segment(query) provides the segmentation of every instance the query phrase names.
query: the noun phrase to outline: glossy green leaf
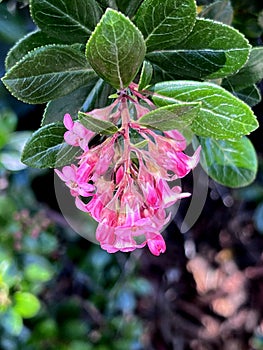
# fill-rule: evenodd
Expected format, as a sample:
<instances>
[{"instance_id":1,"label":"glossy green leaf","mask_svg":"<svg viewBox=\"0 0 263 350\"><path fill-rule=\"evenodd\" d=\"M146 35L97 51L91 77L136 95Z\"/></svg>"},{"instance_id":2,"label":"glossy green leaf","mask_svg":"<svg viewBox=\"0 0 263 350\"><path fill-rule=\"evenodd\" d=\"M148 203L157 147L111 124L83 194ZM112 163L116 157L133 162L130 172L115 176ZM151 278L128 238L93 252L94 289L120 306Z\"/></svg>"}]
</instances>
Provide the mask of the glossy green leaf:
<instances>
[{"instance_id":1,"label":"glossy green leaf","mask_svg":"<svg viewBox=\"0 0 263 350\"><path fill-rule=\"evenodd\" d=\"M196 6L194 0L167 0L163 1L155 0L144 0L137 13L135 18L135 22L137 26L143 34L144 36L147 48L147 52L157 51L172 47L177 43L183 40L191 31L194 25L196 17Z\"/></svg>"},{"instance_id":2,"label":"glossy green leaf","mask_svg":"<svg viewBox=\"0 0 263 350\"><path fill-rule=\"evenodd\" d=\"M91 83L74 91L67 95L51 101L48 103L45 109L42 121L42 126L55 122L59 121L63 122L64 114L69 113L73 118L73 119L77 117L78 112L81 108L85 101L87 96L90 92L94 85L93 80Z\"/></svg>"},{"instance_id":3,"label":"glossy green leaf","mask_svg":"<svg viewBox=\"0 0 263 350\"><path fill-rule=\"evenodd\" d=\"M129 19L122 14L112 9L107 9L89 40L86 49L86 55L91 65L97 74L118 90L127 87L134 78L138 71L145 57L145 46L142 34L140 32Z\"/></svg>"},{"instance_id":4,"label":"glossy green leaf","mask_svg":"<svg viewBox=\"0 0 263 350\"><path fill-rule=\"evenodd\" d=\"M45 33L39 30L30 33L25 36L21 39L11 48L6 57L5 63L6 69L7 70L8 70L24 57L28 52L33 50L39 47L50 44L57 44L61 43L61 41L57 39L55 39L49 36Z\"/></svg>"},{"instance_id":5,"label":"glossy green leaf","mask_svg":"<svg viewBox=\"0 0 263 350\"><path fill-rule=\"evenodd\" d=\"M260 91L255 84L246 88L238 90L239 91L231 91L232 93L251 107L257 105L261 100L261 95Z\"/></svg>"},{"instance_id":6,"label":"glossy green leaf","mask_svg":"<svg viewBox=\"0 0 263 350\"><path fill-rule=\"evenodd\" d=\"M202 148L201 157L201 164L210 177L222 184L229 187L239 187L246 186L254 180L257 172L257 156L254 147L248 138L244 137L238 140L217 140L206 138L200 138L199 142Z\"/></svg>"},{"instance_id":7,"label":"glossy green leaf","mask_svg":"<svg viewBox=\"0 0 263 350\"><path fill-rule=\"evenodd\" d=\"M203 9L199 15L201 17L207 18L224 23L224 24L231 25L233 18L233 8L230 1L228 0L218 0L220 1L216 1L211 4L210 4Z\"/></svg>"},{"instance_id":8,"label":"glossy green leaf","mask_svg":"<svg viewBox=\"0 0 263 350\"><path fill-rule=\"evenodd\" d=\"M155 84L151 89L154 93L153 100L157 106L169 105L173 103L188 102L202 102L199 115L195 118L191 127L193 132L200 136L211 137L217 139L223 139L236 138L250 133L258 127L258 123L252 111L247 105L227 91L219 86L211 83L207 83L192 81L173 81Z\"/></svg>"},{"instance_id":9,"label":"glossy green leaf","mask_svg":"<svg viewBox=\"0 0 263 350\"><path fill-rule=\"evenodd\" d=\"M204 19L197 19L194 28L188 37L184 41L179 43L172 48L164 50L157 50L147 54L146 58L160 70L169 80L176 79L190 79L221 78L234 73L240 69L247 61L250 50L250 45L243 35L233 28L224 24Z\"/></svg>"},{"instance_id":10,"label":"glossy green leaf","mask_svg":"<svg viewBox=\"0 0 263 350\"><path fill-rule=\"evenodd\" d=\"M36 315L40 309L40 303L38 299L33 294L26 292L16 292L14 295L14 309L21 317L26 318L30 318Z\"/></svg>"},{"instance_id":11,"label":"glossy green leaf","mask_svg":"<svg viewBox=\"0 0 263 350\"><path fill-rule=\"evenodd\" d=\"M252 85L258 82L263 79L263 47L255 47L251 50L249 58L246 64L242 67L238 73L227 78L223 80L222 85L228 89L243 89Z\"/></svg>"},{"instance_id":12,"label":"glossy green leaf","mask_svg":"<svg viewBox=\"0 0 263 350\"><path fill-rule=\"evenodd\" d=\"M118 129L113 123L106 121L98 119L88 114L81 112L78 113L80 123L82 124L88 129L97 133L102 134L108 135L116 133Z\"/></svg>"},{"instance_id":13,"label":"glossy green leaf","mask_svg":"<svg viewBox=\"0 0 263 350\"><path fill-rule=\"evenodd\" d=\"M153 70L152 66L148 61L144 61L142 69L140 76L138 87L138 89L139 91L145 89L150 83L152 78Z\"/></svg>"},{"instance_id":14,"label":"glossy green leaf","mask_svg":"<svg viewBox=\"0 0 263 350\"><path fill-rule=\"evenodd\" d=\"M30 9L32 17L37 26L51 36L62 40L66 43L85 43L95 27L102 14L102 11L98 4L95 0L80 0L76 1L58 0L30 0Z\"/></svg>"},{"instance_id":15,"label":"glossy green leaf","mask_svg":"<svg viewBox=\"0 0 263 350\"><path fill-rule=\"evenodd\" d=\"M18 99L28 103L42 103L66 95L78 88L89 83L92 79L96 78L96 74L90 66L85 57L85 55L75 48L65 45L48 45L30 52L12 68L8 71L2 80L11 93Z\"/></svg>"},{"instance_id":16,"label":"glossy green leaf","mask_svg":"<svg viewBox=\"0 0 263 350\"><path fill-rule=\"evenodd\" d=\"M181 131L189 127L197 116L199 112L201 103L183 103L181 104L175 104L161 107L146 114L139 119L139 124L148 126L162 131L166 131L176 129Z\"/></svg>"},{"instance_id":17,"label":"glossy green leaf","mask_svg":"<svg viewBox=\"0 0 263 350\"><path fill-rule=\"evenodd\" d=\"M76 156L79 148L68 146L64 141L64 134L66 130L62 123L58 122L43 126L35 132L27 142L24 148L22 155L22 162L31 167L40 168L50 168L59 167L71 163Z\"/></svg>"}]
</instances>

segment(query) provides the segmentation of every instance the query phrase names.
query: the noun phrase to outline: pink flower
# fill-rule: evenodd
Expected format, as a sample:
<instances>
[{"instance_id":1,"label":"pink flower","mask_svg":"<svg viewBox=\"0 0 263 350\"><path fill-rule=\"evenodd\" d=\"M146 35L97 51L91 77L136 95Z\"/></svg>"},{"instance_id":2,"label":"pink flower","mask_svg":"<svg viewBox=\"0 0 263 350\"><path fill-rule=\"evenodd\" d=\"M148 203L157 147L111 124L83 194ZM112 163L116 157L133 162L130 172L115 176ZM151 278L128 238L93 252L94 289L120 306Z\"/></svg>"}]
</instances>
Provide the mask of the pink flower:
<instances>
[{"instance_id":1,"label":"pink flower","mask_svg":"<svg viewBox=\"0 0 263 350\"><path fill-rule=\"evenodd\" d=\"M151 232L146 235L147 237L147 243L148 247L152 254L158 256L162 253L164 253L166 249L166 245L164 240L161 234L151 233Z\"/></svg>"},{"instance_id":2,"label":"pink flower","mask_svg":"<svg viewBox=\"0 0 263 350\"><path fill-rule=\"evenodd\" d=\"M65 127L69 130L64 134L64 140L70 145L82 148L84 150L88 149L88 144L95 134L95 133L87 129L79 122L78 121L74 122L69 114L65 114L64 119L64 123Z\"/></svg>"},{"instance_id":3,"label":"pink flower","mask_svg":"<svg viewBox=\"0 0 263 350\"><path fill-rule=\"evenodd\" d=\"M80 198L76 198L76 204L77 208L83 211L88 213L98 222L102 220L102 211L109 202L111 201L113 194L114 187L112 182L105 181L101 179L96 182L96 192L93 196L89 203L85 204Z\"/></svg>"},{"instance_id":4,"label":"pink flower","mask_svg":"<svg viewBox=\"0 0 263 350\"><path fill-rule=\"evenodd\" d=\"M161 234L157 230L152 227L150 220L146 219L142 219L137 226L115 226L117 227L110 226L104 223L99 223L96 233L96 237L100 244L102 248L106 250L110 253L114 253L118 251L128 252L139 248L143 248L147 244L152 254L158 256L166 251L166 245L164 240Z\"/></svg>"},{"instance_id":5,"label":"pink flower","mask_svg":"<svg viewBox=\"0 0 263 350\"><path fill-rule=\"evenodd\" d=\"M102 143L102 144L87 151L83 153L83 154L80 158L78 171L78 177L82 179L82 181L88 181L88 179L94 181L106 172L111 162L114 155L114 138L109 138Z\"/></svg>"},{"instance_id":6,"label":"pink flower","mask_svg":"<svg viewBox=\"0 0 263 350\"><path fill-rule=\"evenodd\" d=\"M87 112L87 114L92 116L95 118L102 120L109 121L115 123L117 123L121 116L120 111L117 109L114 113L114 109L119 102L118 100L115 100L112 104L106 107L98 109L94 109L94 110Z\"/></svg>"},{"instance_id":7,"label":"pink flower","mask_svg":"<svg viewBox=\"0 0 263 350\"><path fill-rule=\"evenodd\" d=\"M178 149L179 150L185 150L186 146L187 146L186 141L184 137L179 131L175 130L171 130L169 131L165 131L164 134L165 136L170 138L176 141L176 146Z\"/></svg>"},{"instance_id":8,"label":"pink flower","mask_svg":"<svg viewBox=\"0 0 263 350\"><path fill-rule=\"evenodd\" d=\"M158 188L162 203L164 208L168 208L179 200L183 198L189 197L192 194L185 192L183 194L181 187L179 186L175 186L172 188L169 187L168 183L164 180L160 178L157 181L156 187Z\"/></svg>"},{"instance_id":9,"label":"pink flower","mask_svg":"<svg viewBox=\"0 0 263 350\"><path fill-rule=\"evenodd\" d=\"M75 197L78 196L88 197L93 195L92 193L95 189L94 185L81 181L77 175L77 168L74 164L70 166L66 166L62 168L62 172L56 169L55 170L55 171L59 177L63 180L70 189L71 195Z\"/></svg>"},{"instance_id":10,"label":"pink flower","mask_svg":"<svg viewBox=\"0 0 263 350\"><path fill-rule=\"evenodd\" d=\"M135 104L136 112L136 114L137 120L141 118L144 115L150 112L149 108L141 106L140 104Z\"/></svg>"},{"instance_id":11,"label":"pink flower","mask_svg":"<svg viewBox=\"0 0 263 350\"><path fill-rule=\"evenodd\" d=\"M75 199L75 203L78 209L91 215L98 223L96 237L102 248L111 253L119 251L128 252L147 245L152 254L158 256L166 251L166 244L160 232L162 231L171 218L171 213L167 214L166 210L179 200L188 197L191 193L184 193L180 186L170 187L169 182L177 178L185 177L199 162L200 147L196 150L193 156L189 156L184 153L186 146L186 141L182 134L176 130L167 131L161 134L142 126L136 121L155 107L152 102L142 95L137 89L137 85L132 83L129 92L123 90L113 104L101 109L95 109L87 113L96 118L114 123L120 128L114 135L100 137L97 145L89 147L93 132L87 129L79 121L73 121L70 115L66 114L64 118L64 124L68 131L64 134L64 138L67 143L82 149L82 154L76 159L77 163L55 171L70 189L71 194ZM131 137L135 134L138 141L134 142ZM140 99L144 99L144 106L140 105ZM87 202L83 197L90 197ZM130 107L133 102L134 108Z\"/></svg>"},{"instance_id":12,"label":"pink flower","mask_svg":"<svg viewBox=\"0 0 263 350\"><path fill-rule=\"evenodd\" d=\"M154 135L154 139L155 143L149 141L149 151L151 158L153 158L159 166L169 171L173 172L175 176L172 178L181 178L185 176L198 164L199 160L200 152L201 148L199 147L195 152L193 156L191 157L182 152L182 147L184 144L181 140L177 141L173 139L166 138L162 136L158 135Z\"/></svg>"},{"instance_id":13,"label":"pink flower","mask_svg":"<svg viewBox=\"0 0 263 350\"><path fill-rule=\"evenodd\" d=\"M110 253L114 253L118 251L127 252L135 250L135 249L144 247L146 245L146 241L139 243L136 242L132 235L129 227L123 228L121 230L126 232L122 235L116 234L116 231L120 230L120 227L115 227L109 226L104 223L99 223L96 233L96 237L99 242L102 248L106 250Z\"/></svg>"}]
</instances>

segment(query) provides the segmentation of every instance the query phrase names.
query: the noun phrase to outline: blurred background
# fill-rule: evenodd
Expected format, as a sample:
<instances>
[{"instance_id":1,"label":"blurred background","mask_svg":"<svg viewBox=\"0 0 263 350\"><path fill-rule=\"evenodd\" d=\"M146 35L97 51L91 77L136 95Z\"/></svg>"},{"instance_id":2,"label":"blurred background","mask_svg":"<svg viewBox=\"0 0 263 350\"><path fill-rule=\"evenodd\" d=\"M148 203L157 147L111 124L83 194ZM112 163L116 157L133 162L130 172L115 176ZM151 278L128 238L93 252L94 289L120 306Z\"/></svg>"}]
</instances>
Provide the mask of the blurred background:
<instances>
[{"instance_id":1,"label":"blurred background","mask_svg":"<svg viewBox=\"0 0 263 350\"><path fill-rule=\"evenodd\" d=\"M262 126L250 136L257 151L259 162L259 171L255 182L246 188L232 190L210 181L205 205L195 225L183 235L178 230L189 204L186 199L180 207L176 217L164 233L167 244L167 252L159 257L152 256L147 249L126 253L109 254L74 232L63 217L56 200L53 171L28 168L20 162L20 152L28 136L39 127L44 107L24 104L14 99L0 82L0 350L91 350L127 350L263 350L263 145L262 141L263 107L262 102L253 108ZM229 1L198 1L200 15L220 20L227 17L235 27L245 34L253 46L262 45L263 21L263 2L256 0L232 0L232 6ZM0 3L0 76L4 76L4 61L7 53L17 40L35 28L29 16L28 1L7 0ZM215 4L223 6L224 12L214 12L213 7L207 9L204 5ZM188 175L184 183L185 190L191 191L192 175ZM91 222L87 230L95 230ZM263 84L258 84L259 89L263 92Z\"/></svg>"}]
</instances>

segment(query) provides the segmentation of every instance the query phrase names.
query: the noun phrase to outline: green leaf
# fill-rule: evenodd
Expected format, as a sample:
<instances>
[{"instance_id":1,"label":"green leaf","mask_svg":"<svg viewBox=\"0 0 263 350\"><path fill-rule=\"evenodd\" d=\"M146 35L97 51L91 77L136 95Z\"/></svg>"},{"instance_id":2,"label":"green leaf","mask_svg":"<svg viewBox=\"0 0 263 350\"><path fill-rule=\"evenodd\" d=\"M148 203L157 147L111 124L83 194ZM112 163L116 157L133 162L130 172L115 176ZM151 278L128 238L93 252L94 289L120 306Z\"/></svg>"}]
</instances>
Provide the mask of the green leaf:
<instances>
[{"instance_id":1,"label":"green leaf","mask_svg":"<svg viewBox=\"0 0 263 350\"><path fill-rule=\"evenodd\" d=\"M32 294L27 292L16 292L14 295L14 300L15 304L14 305L14 309L21 317L26 318L30 318L35 316L38 312L40 308L40 303L38 299Z\"/></svg>"},{"instance_id":2,"label":"green leaf","mask_svg":"<svg viewBox=\"0 0 263 350\"><path fill-rule=\"evenodd\" d=\"M158 129L162 131L166 131L176 129L180 131L185 129L189 127L192 123L194 118L198 115L200 108L201 103L183 103L181 104L175 104L161 107L146 114L139 119L139 124L144 125Z\"/></svg>"},{"instance_id":3,"label":"green leaf","mask_svg":"<svg viewBox=\"0 0 263 350\"><path fill-rule=\"evenodd\" d=\"M87 96L90 92L94 86L94 82L92 80L91 83L74 91L67 95L51 101L48 103L45 109L41 125L46 125L55 122L59 121L63 122L64 114L69 113L73 118L77 116L78 112L81 108L85 101Z\"/></svg>"},{"instance_id":4,"label":"green leaf","mask_svg":"<svg viewBox=\"0 0 263 350\"><path fill-rule=\"evenodd\" d=\"M233 18L233 8L230 1L228 0L221 0L217 1L213 2L215 3L210 4L203 9L199 15L201 17L213 19L213 20L221 22L228 25L231 25Z\"/></svg>"},{"instance_id":5,"label":"green leaf","mask_svg":"<svg viewBox=\"0 0 263 350\"><path fill-rule=\"evenodd\" d=\"M107 135L113 134L117 132L118 128L112 123L111 122L98 119L88 114L81 112L78 113L80 123L82 124L88 129L97 133Z\"/></svg>"},{"instance_id":6,"label":"green leaf","mask_svg":"<svg viewBox=\"0 0 263 350\"><path fill-rule=\"evenodd\" d=\"M204 79L221 78L234 73L240 69L247 61L250 50L250 45L243 35L233 28L223 24L203 19L197 19L194 28L188 37L184 41L179 43L171 49L163 50L157 50L147 54L146 58L154 65L158 67L160 71L164 73L167 79Z\"/></svg>"},{"instance_id":7,"label":"green leaf","mask_svg":"<svg viewBox=\"0 0 263 350\"><path fill-rule=\"evenodd\" d=\"M18 99L28 103L42 103L66 95L78 88L89 83L93 79L97 76L86 60L85 55L75 48L65 45L47 45L30 52L12 68L8 71L2 80L11 93Z\"/></svg>"},{"instance_id":8,"label":"green leaf","mask_svg":"<svg viewBox=\"0 0 263 350\"><path fill-rule=\"evenodd\" d=\"M56 38L66 43L85 43L95 27L102 14L102 11L98 4L95 0L81 0L75 1L59 0L30 0L30 9L32 18L39 28L46 32L47 34Z\"/></svg>"},{"instance_id":9,"label":"green leaf","mask_svg":"<svg viewBox=\"0 0 263 350\"><path fill-rule=\"evenodd\" d=\"M116 89L126 88L136 75L145 57L145 46L142 34L140 32L127 17L122 14L111 9L107 9L89 40L86 49L86 55L91 65L98 75L104 79Z\"/></svg>"},{"instance_id":10,"label":"green leaf","mask_svg":"<svg viewBox=\"0 0 263 350\"><path fill-rule=\"evenodd\" d=\"M232 91L232 93L251 107L257 105L261 100L261 95L259 90L256 85L252 85L252 86L236 91Z\"/></svg>"},{"instance_id":11,"label":"green leaf","mask_svg":"<svg viewBox=\"0 0 263 350\"><path fill-rule=\"evenodd\" d=\"M228 187L239 187L246 186L254 180L257 172L257 156L254 147L248 138L244 137L238 140L216 140L207 138L198 138L202 148L201 157L201 164L210 177L216 181ZM195 147L198 143L195 140Z\"/></svg>"},{"instance_id":12,"label":"green leaf","mask_svg":"<svg viewBox=\"0 0 263 350\"><path fill-rule=\"evenodd\" d=\"M140 29L144 36L147 48L147 52L157 51L172 47L177 43L183 40L191 31L194 25L196 17L196 6L194 0L168 0L164 1L154 0L144 0L137 13L135 18L135 22L138 28Z\"/></svg>"},{"instance_id":13,"label":"green leaf","mask_svg":"<svg viewBox=\"0 0 263 350\"><path fill-rule=\"evenodd\" d=\"M6 57L5 63L6 69L7 70L8 70L24 57L28 52L34 50L34 49L45 45L52 44L58 44L62 42L53 38L49 36L45 33L39 30L30 33L19 40L9 51Z\"/></svg>"},{"instance_id":14,"label":"green leaf","mask_svg":"<svg viewBox=\"0 0 263 350\"><path fill-rule=\"evenodd\" d=\"M250 86L260 81L263 77L263 47L256 47L251 50L249 58L246 64L242 67L238 73L227 78L222 81L222 86L228 89L240 90Z\"/></svg>"},{"instance_id":15,"label":"green leaf","mask_svg":"<svg viewBox=\"0 0 263 350\"><path fill-rule=\"evenodd\" d=\"M71 163L76 156L78 152L78 148L67 145L64 141L64 134L66 130L62 123L58 122L43 126L35 132L27 142L24 148L22 155L22 162L31 167L40 168L50 168L59 167Z\"/></svg>"},{"instance_id":16,"label":"green leaf","mask_svg":"<svg viewBox=\"0 0 263 350\"><path fill-rule=\"evenodd\" d=\"M144 61L142 69L140 76L138 87L138 89L139 91L145 89L150 83L152 78L153 70L152 66L148 61Z\"/></svg>"},{"instance_id":17,"label":"green leaf","mask_svg":"<svg viewBox=\"0 0 263 350\"><path fill-rule=\"evenodd\" d=\"M174 81L159 83L153 86L149 89L154 92L152 97L154 102L157 106L169 105L173 103L188 102L202 102L199 114L193 121L191 128L196 135L221 139L236 138L250 133L258 127L258 123L252 111L247 105L227 91L219 86L211 83L198 82L194 81Z\"/></svg>"}]
</instances>

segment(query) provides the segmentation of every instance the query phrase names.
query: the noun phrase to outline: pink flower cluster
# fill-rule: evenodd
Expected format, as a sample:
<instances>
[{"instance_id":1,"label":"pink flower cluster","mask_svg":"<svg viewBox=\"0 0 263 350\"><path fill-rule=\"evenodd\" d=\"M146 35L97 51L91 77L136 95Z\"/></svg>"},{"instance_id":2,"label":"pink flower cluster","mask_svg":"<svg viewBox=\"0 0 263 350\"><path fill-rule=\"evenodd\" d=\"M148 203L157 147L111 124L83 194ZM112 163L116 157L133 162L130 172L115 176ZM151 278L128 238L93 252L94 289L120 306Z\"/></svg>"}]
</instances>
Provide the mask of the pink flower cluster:
<instances>
[{"instance_id":1,"label":"pink flower cluster","mask_svg":"<svg viewBox=\"0 0 263 350\"><path fill-rule=\"evenodd\" d=\"M195 167L199 160L200 149L197 149L192 158L185 154L186 143L184 138L178 131L174 130L159 134L146 127L141 126L138 122L139 118L153 108L152 102L144 98L149 107L141 106L139 102L139 94L133 89L134 97L123 94L111 105L102 109L96 109L88 113L96 118L109 121L120 127L115 134L102 138L100 144L90 146L90 142L95 135L95 133L87 129L78 121L73 121L70 115L66 114L64 118L64 124L68 131L64 135L65 141L70 145L81 148L82 153L75 163L69 166L64 166L61 171L56 169L56 173L70 189L71 195L75 197L75 201L77 208L90 214L98 223L96 237L102 248L111 253L118 251L128 252L143 247L147 244L151 252L157 256L165 251L166 247L165 242L160 232L170 219L166 209L182 198L189 196L189 193L182 193L180 186L170 187L168 183L187 174Z\"/></svg>"}]
</instances>

